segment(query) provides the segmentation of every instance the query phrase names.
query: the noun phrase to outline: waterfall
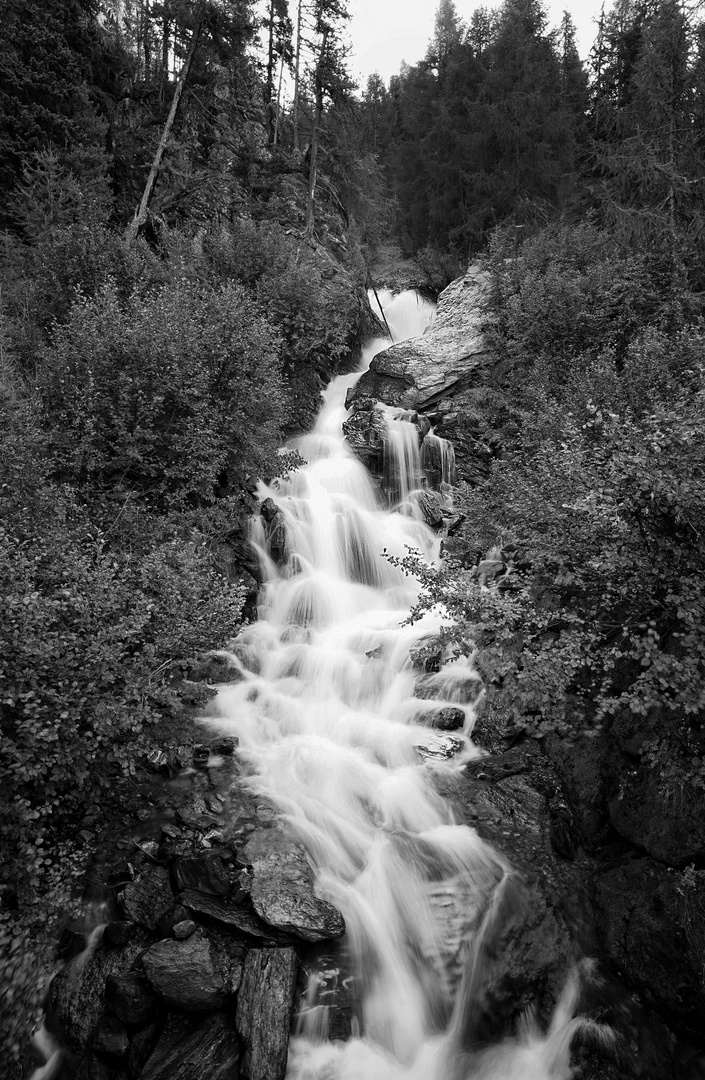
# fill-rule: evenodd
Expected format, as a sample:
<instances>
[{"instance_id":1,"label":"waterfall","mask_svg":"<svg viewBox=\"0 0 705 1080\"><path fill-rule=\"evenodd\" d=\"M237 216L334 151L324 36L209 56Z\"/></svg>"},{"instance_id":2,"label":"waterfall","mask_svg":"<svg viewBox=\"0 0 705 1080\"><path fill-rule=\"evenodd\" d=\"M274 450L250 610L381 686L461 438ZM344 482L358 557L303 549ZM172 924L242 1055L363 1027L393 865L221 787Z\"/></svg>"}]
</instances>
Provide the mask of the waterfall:
<instances>
[{"instance_id":1,"label":"waterfall","mask_svg":"<svg viewBox=\"0 0 705 1080\"><path fill-rule=\"evenodd\" d=\"M286 533L286 553L277 561L261 521L254 524L253 541L261 555L264 578L258 621L242 630L232 653L243 681L220 688L210 723L237 736L248 785L274 805L309 853L318 891L344 914L347 929L340 954L353 1011L345 1041L328 1041L327 997L319 993L321 980L313 976L289 1051L288 1080L465 1080L470 1077L567 1080L570 1072L564 1024L544 1040L535 1031L470 1064L459 1034L471 990L466 971L478 972L476 945L486 937L487 917L513 875L501 857L470 828L455 823L452 809L432 784L435 770L457 769L479 753L471 739L480 684L470 660L443 655L438 639L445 613L431 610L411 626L404 621L419 592L419 584L388 559L416 548L427 561L438 559L438 537L418 517L385 507L365 470L348 449L341 430L346 390L360 377L360 372L332 380L314 430L296 444L307 465L259 490L260 499L272 499ZM389 421L395 440L394 504L398 507L423 480L417 431L410 420L397 415ZM420 334L432 318L431 306L409 293L396 298L381 294L392 334ZM450 705L461 711L462 725L451 734L428 726L436 711ZM445 483L452 477L451 454L435 441ZM438 670L428 670L416 651L423 645L436 650ZM389 339L379 339L365 350L364 367Z\"/></svg>"}]
</instances>

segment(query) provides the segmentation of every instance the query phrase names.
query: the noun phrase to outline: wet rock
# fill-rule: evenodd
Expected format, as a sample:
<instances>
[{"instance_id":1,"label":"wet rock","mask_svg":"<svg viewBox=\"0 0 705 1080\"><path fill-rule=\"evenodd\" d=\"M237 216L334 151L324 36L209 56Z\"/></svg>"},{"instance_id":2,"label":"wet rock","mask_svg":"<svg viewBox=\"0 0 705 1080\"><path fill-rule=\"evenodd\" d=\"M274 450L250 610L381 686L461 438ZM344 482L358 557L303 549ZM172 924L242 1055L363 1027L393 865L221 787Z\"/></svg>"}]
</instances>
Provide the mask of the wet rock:
<instances>
[{"instance_id":1,"label":"wet rock","mask_svg":"<svg viewBox=\"0 0 705 1080\"><path fill-rule=\"evenodd\" d=\"M343 432L350 448L372 475L382 472L383 451L386 434L386 427L384 418L373 399L367 399L359 402L357 407L343 424Z\"/></svg>"},{"instance_id":2,"label":"wet rock","mask_svg":"<svg viewBox=\"0 0 705 1080\"><path fill-rule=\"evenodd\" d=\"M136 928L134 923L122 920L118 920L108 924L105 928L102 940L103 944L109 947L120 948L124 946L131 940L135 933Z\"/></svg>"},{"instance_id":3,"label":"wet rock","mask_svg":"<svg viewBox=\"0 0 705 1080\"><path fill-rule=\"evenodd\" d=\"M583 843L589 848L593 848L605 838L609 829L608 798L610 779L610 761L613 751L604 735L598 732L591 734L578 731L571 735L570 740L556 736L549 735L544 741L545 752L555 767L571 808L576 828Z\"/></svg>"},{"instance_id":4,"label":"wet rock","mask_svg":"<svg viewBox=\"0 0 705 1080\"><path fill-rule=\"evenodd\" d=\"M422 490L416 493L414 497L417 505L425 521L431 528L438 529L442 527L444 523L444 516L442 504L438 495L434 492Z\"/></svg>"},{"instance_id":5,"label":"wet rock","mask_svg":"<svg viewBox=\"0 0 705 1080\"><path fill-rule=\"evenodd\" d=\"M173 929L173 933L176 940L185 940L193 934L197 928L195 923L191 920L185 920L176 924Z\"/></svg>"},{"instance_id":6,"label":"wet rock","mask_svg":"<svg viewBox=\"0 0 705 1080\"><path fill-rule=\"evenodd\" d=\"M125 1027L121 1020L114 1016L104 1016L100 1020L91 1035L89 1042L90 1048L97 1054L119 1059L125 1057L129 1048L129 1041Z\"/></svg>"},{"instance_id":7,"label":"wet rock","mask_svg":"<svg viewBox=\"0 0 705 1080\"><path fill-rule=\"evenodd\" d=\"M208 809L203 798L194 795L176 810L176 816L179 822L188 828L200 831L206 831L218 825L218 819ZM207 751L210 755L210 747Z\"/></svg>"},{"instance_id":8,"label":"wet rock","mask_svg":"<svg viewBox=\"0 0 705 1080\"><path fill-rule=\"evenodd\" d=\"M267 545L272 559L277 565L282 566L286 561L290 551L290 547L287 527L283 516L281 513L271 524L267 530Z\"/></svg>"},{"instance_id":9,"label":"wet rock","mask_svg":"<svg viewBox=\"0 0 705 1080\"><path fill-rule=\"evenodd\" d=\"M65 961L69 961L81 953L84 949L86 945L86 935L85 930L79 925L63 927L56 948L56 957Z\"/></svg>"},{"instance_id":10,"label":"wet rock","mask_svg":"<svg viewBox=\"0 0 705 1080\"><path fill-rule=\"evenodd\" d=\"M146 937L141 931L137 931L134 938L122 950L99 948L87 958L80 969L70 964L58 972L52 981L50 991L50 1009L55 1016L68 1048L79 1055L85 1051L90 1034L95 1028L104 1009L103 1000L108 976L125 974L146 946Z\"/></svg>"},{"instance_id":11,"label":"wet rock","mask_svg":"<svg viewBox=\"0 0 705 1080\"><path fill-rule=\"evenodd\" d=\"M691 863L702 864L705 859L705 791L692 784L692 770L684 766L678 758L678 750L673 748L670 761L665 755L661 761L654 764L641 760L638 765L626 764L619 775L619 790L609 801L610 820L617 832L658 860L671 866L682 867ZM664 773L671 773L668 780L664 778Z\"/></svg>"},{"instance_id":12,"label":"wet rock","mask_svg":"<svg viewBox=\"0 0 705 1080\"><path fill-rule=\"evenodd\" d=\"M277 829L263 829L252 834L239 857L252 868L251 900L255 911L267 924L310 942L332 939L342 936L345 930L344 918L331 904L315 895L312 876L304 851Z\"/></svg>"},{"instance_id":13,"label":"wet rock","mask_svg":"<svg viewBox=\"0 0 705 1080\"><path fill-rule=\"evenodd\" d=\"M298 960L294 948L250 950L246 957L236 1013L236 1026L244 1048L241 1076L244 1080L284 1080L286 1072L288 1045Z\"/></svg>"},{"instance_id":14,"label":"wet rock","mask_svg":"<svg viewBox=\"0 0 705 1080\"><path fill-rule=\"evenodd\" d=\"M216 856L203 855L192 857L182 857L177 860L174 867L174 878L178 889L183 890L188 888L218 896L228 895L231 890L231 883L222 860Z\"/></svg>"},{"instance_id":15,"label":"wet rock","mask_svg":"<svg viewBox=\"0 0 705 1080\"><path fill-rule=\"evenodd\" d=\"M128 1057L128 1075L131 1080L138 1080L146 1063L152 1054L159 1038L160 1032L160 1024L154 1023L135 1034L131 1042Z\"/></svg>"},{"instance_id":16,"label":"wet rock","mask_svg":"<svg viewBox=\"0 0 705 1080\"><path fill-rule=\"evenodd\" d=\"M138 972L128 972L121 975L109 975L106 980L105 993L105 1004L107 1009L126 1025L139 1028L153 1019L157 1009L157 1000L146 978Z\"/></svg>"},{"instance_id":17,"label":"wet rock","mask_svg":"<svg viewBox=\"0 0 705 1080\"><path fill-rule=\"evenodd\" d=\"M263 519L267 523L271 523L277 516L280 513L279 508L272 498L266 498L261 504L260 509L260 513Z\"/></svg>"},{"instance_id":18,"label":"wet rock","mask_svg":"<svg viewBox=\"0 0 705 1080\"><path fill-rule=\"evenodd\" d=\"M447 731L455 731L463 728L465 721L465 714L462 709L454 707L445 707L438 710L431 715L431 725L438 730Z\"/></svg>"},{"instance_id":19,"label":"wet rock","mask_svg":"<svg viewBox=\"0 0 705 1080\"><path fill-rule=\"evenodd\" d=\"M215 1080L234 1080L238 1075L239 1048L236 1034L230 1021L223 1013L216 1013L194 1026L182 1017L170 1018L147 1062L139 1076L139 1080Z\"/></svg>"},{"instance_id":20,"label":"wet rock","mask_svg":"<svg viewBox=\"0 0 705 1080\"><path fill-rule=\"evenodd\" d=\"M174 906L174 898L171 888L169 872L162 866L150 866L143 871L139 878L126 886L122 894L121 900L124 913L132 921L149 930L156 929L158 922Z\"/></svg>"},{"instance_id":21,"label":"wet rock","mask_svg":"<svg viewBox=\"0 0 705 1080\"><path fill-rule=\"evenodd\" d=\"M120 1062L108 1061L91 1051L82 1060L76 1072L72 1074L71 1080L125 1080L126 1074ZM63 1074L60 1074L60 1080L63 1080Z\"/></svg>"},{"instance_id":22,"label":"wet rock","mask_svg":"<svg viewBox=\"0 0 705 1080\"><path fill-rule=\"evenodd\" d=\"M211 741L211 749L214 754L225 756L232 756L238 744L238 738L222 736Z\"/></svg>"},{"instance_id":23,"label":"wet rock","mask_svg":"<svg viewBox=\"0 0 705 1080\"><path fill-rule=\"evenodd\" d=\"M225 981L215 962L208 939L203 932L197 932L185 941L165 940L153 946L141 957L145 972L153 988L162 999L174 1007L189 1011L205 1011L216 1008L223 1002L225 995Z\"/></svg>"},{"instance_id":24,"label":"wet rock","mask_svg":"<svg viewBox=\"0 0 705 1080\"><path fill-rule=\"evenodd\" d=\"M629 984L640 992L649 1004L664 1011L671 1022L699 1037L705 1029L705 987L701 978L705 958L705 908L701 875L691 870L680 873L669 869L649 858L641 858L604 872L595 877L592 889L599 937L607 959Z\"/></svg>"},{"instance_id":25,"label":"wet rock","mask_svg":"<svg viewBox=\"0 0 705 1080\"><path fill-rule=\"evenodd\" d=\"M249 907L243 906L236 896L227 898L216 897L193 890L186 890L181 895L182 902L190 910L206 916L223 925L232 927L252 937L270 942L275 941L289 942L291 937L279 933L260 919Z\"/></svg>"},{"instance_id":26,"label":"wet rock","mask_svg":"<svg viewBox=\"0 0 705 1080\"><path fill-rule=\"evenodd\" d=\"M399 343L377 355L350 395L353 404L365 397L372 397L405 408L427 411L449 394L468 383L489 358L482 325L489 282L488 275L476 265L470 268L465 276L451 283L439 298L435 322L422 337Z\"/></svg>"}]
</instances>

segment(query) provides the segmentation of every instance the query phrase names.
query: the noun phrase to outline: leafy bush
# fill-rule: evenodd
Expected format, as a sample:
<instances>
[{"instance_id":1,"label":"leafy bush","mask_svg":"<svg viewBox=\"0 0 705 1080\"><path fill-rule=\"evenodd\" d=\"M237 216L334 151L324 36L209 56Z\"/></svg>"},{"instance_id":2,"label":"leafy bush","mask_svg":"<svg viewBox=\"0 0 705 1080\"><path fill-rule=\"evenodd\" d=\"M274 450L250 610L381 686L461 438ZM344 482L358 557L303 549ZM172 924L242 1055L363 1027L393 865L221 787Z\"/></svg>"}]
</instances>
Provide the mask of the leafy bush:
<instances>
[{"instance_id":1,"label":"leafy bush","mask_svg":"<svg viewBox=\"0 0 705 1080\"><path fill-rule=\"evenodd\" d=\"M42 392L46 420L54 433L53 453L60 476L92 490L115 484L138 491L160 505L175 506L213 501L218 486L229 479L265 474L272 470L285 409L279 357L280 341L241 285L231 284L218 289L181 282L123 302L114 286L108 285L93 299L77 302L66 325L56 329L52 349L46 353Z\"/></svg>"},{"instance_id":2,"label":"leafy bush","mask_svg":"<svg viewBox=\"0 0 705 1080\"><path fill-rule=\"evenodd\" d=\"M18 875L27 888L44 870L43 847L102 786L110 785L116 776L129 775L149 739L145 729L181 708L167 677L177 660L189 657L194 650L220 646L240 622L244 593L218 575L206 539L173 515L151 526L151 542L131 545L128 528L119 543L98 527L68 489L57 489L46 479L41 437L28 406L6 418L1 447L3 514L0 536L0 788L2 795L0 838L6 873ZM121 527L130 519L120 509Z\"/></svg>"}]
</instances>

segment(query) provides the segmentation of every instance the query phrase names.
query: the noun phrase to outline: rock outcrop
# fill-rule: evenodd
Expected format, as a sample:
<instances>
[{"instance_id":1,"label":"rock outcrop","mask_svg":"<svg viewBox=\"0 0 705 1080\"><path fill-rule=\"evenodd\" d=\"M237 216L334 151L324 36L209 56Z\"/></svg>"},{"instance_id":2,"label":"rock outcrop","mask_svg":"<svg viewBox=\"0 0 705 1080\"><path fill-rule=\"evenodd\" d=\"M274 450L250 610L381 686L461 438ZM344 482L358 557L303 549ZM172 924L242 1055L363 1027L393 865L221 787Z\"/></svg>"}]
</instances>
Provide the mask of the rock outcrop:
<instances>
[{"instance_id":1,"label":"rock outcrop","mask_svg":"<svg viewBox=\"0 0 705 1080\"><path fill-rule=\"evenodd\" d=\"M477 265L472 265L464 276L451 283L440 296L435 321L422 337L399 343L378 354L349 396L347 405L356 405L367 399L376 399L392 405L424 412L432 411L444 398L468 385L489 358L482 326L485 316L485 302L489 285L488 275Z\"/></svg>"}]
</instances>

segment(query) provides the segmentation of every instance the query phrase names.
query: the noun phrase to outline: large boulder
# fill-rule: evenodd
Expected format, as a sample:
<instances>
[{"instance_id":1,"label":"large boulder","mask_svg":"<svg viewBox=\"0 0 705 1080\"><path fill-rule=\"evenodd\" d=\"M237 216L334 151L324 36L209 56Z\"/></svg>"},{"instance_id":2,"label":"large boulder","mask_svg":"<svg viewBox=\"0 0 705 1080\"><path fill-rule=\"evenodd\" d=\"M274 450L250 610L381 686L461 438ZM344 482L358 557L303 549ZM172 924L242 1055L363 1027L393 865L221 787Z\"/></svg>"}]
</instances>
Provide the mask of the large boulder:
<instances>
[{"instance_id":1,"label":"large boulder","mask_svg":"<svg viewBox=\"0 0 705 1080\"><path fill-rule=\"evenodd\" d=\"M215 959L209 941L204 932L198 931L185 940L163 940L154 945L141 957L145 972L153 989L168 1005L188 1011L208 1011L221 1005L226 995L226 980Z\"/></svg>"},{"instance_id":2,"label":"large boulder","mask_svg":"<svg viewBox=\"0 0 705 1080\"><path fill-rule=\"evenodd\" d=\"M689 869L682 873L668 869L650 858L639 858L595 875L592 889L599 939L608 961L627 983L640 992L647 1003L663 1011L672 1023L700 1038L705 1028L705 987L702 976L705 959L705 904L703 900L703 873Z\"/></svg>"},{"instance_id":3,"label":"large boulder","mask_svg":"<svg viewBox=\"0 0 705 1080\"><path fill-rule=\"evenodd\" d=\"M422 337L401 342L378 354L349 397L349 404L356 404L367 396L406 408L427 411L453 392L469 384L476 372L487 360L488 352L483 329L490 276L477 265L472 265L464 276L451 283L440 296L435 321Z\"/></svg>"},{"instance_id":4,"label":"large boulder","mask_svg":"<svg viewBox=\"0 0 705 1080\"><path fill-rule=\"evenodd\" d=\"M243 1080L283 1080L286 1073L288 1045L298 962L297 954L293 948L249 950L245 962L236 1015L236 1026L244 1047L244 1051L240 1074Z\"/></svg>"},{"instance_id":5,"label":"large boulder","mask_svg":"<svg viewBox=\"0 0 705 1080\"><path fill-rule=\"evenodd\" d=\"M170 1017L154 1049L139 1076L141 1080L207 1080L234 1080L238 1075L239 1045L231 1020L222 1013L215 1013L196 1025L181 1016Z\"/></svg>"},{"instance_id":6,"label":"large boulder","mask_svg":"<svg viewBox=\"0 0 705 1080\"><path fill-rule=\"evenodd\" d=\"M278 829L261 829L252 834L239 857L252 867L251 897L253 906L260 918L269 925L309 942L316 942L341 937L345 930L343 916L329 903L315 895L312 876L304 850Z\"/></svg>"}]
</instances>

